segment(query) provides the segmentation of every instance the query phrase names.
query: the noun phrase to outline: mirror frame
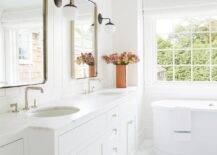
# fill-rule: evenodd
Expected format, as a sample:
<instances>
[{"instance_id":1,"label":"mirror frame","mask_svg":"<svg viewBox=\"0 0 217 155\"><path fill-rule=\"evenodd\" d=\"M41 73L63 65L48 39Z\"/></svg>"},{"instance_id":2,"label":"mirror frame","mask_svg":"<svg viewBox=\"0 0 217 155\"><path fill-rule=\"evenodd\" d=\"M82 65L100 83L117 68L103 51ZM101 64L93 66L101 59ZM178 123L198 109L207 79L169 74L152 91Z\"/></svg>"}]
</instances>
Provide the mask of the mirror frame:
<instances>
[{"instance_id":1,"label":"mirror frame","mask_svg":"<svg viewBox=\"0 0 217 155\"><path fill-rule=\"evenodd\" d=\"M48 28L48 0L41 0L43 4L42 8L43 12L43 61L44 65L43 63L44 80L40 83L41 82L37 83L29 83L21 85L7 86L0 87L0 89L11 88L21 87L33 85L37 85L44 84L46 83L48 78L47 68L48 64L47 66L48 61L47 58L48 47L47 42L48 42L47 38Z\"/></svg>"},{"instance_id":2,"label":"mirror frame","mask_svg":"<svg viewBox=\"0 0 217 155\"><path fill-rule=\"evenodd\" d=\"M75 78L75 64L74 59L75 61L74 52L74 44L72 44L71 49L71 77L76 80L80 80L85 79L94 78L98 77L98 8L96 3L91 0L86 0L88 1L94 5L94 16L95 26L94 31L95 29L94 35L95 39L94 43L95 53L95 59L96 75L93 77L77 78ZM75 43L74 42L74 21L72 21L71 24L71 42Z\"/></svg>"}]
</instances>

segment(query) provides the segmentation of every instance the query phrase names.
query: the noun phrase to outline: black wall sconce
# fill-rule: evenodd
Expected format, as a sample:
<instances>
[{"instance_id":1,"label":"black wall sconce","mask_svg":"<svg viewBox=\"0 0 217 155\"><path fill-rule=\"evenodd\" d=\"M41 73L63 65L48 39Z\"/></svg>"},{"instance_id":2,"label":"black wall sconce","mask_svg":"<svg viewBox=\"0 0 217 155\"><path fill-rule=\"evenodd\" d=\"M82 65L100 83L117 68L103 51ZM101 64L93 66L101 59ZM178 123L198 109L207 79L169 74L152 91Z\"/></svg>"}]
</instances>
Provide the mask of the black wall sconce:
<instances>
[{"instance_id":1,"label":"black wall sconce","mask_svg":"<svg viewBox=\"0 0 217 155\"><path fill-rule=\"evenodd\" d=\"M98 16L98 20L99 24L102 24L103 20L108 20L108 23L105 24L105 30L109 33L114 32L116 29L115 25L111 20L110 18L103 18L102 14L99 14Z\"/></svg>"},{"instance_id":2,"label":"black wall sconce","mask_svg":"<svg viewBox=\"0 0 217 155\"><path fill-rule=\"evenodd\" d=\"M108 20L110 21L106 24L113 25L115 24L113 23L112 23L110 18L103 18L102 14L100 13L98 16L98 20L99 24L102 24L103 20Z\"/></svg>"}]
</instances>

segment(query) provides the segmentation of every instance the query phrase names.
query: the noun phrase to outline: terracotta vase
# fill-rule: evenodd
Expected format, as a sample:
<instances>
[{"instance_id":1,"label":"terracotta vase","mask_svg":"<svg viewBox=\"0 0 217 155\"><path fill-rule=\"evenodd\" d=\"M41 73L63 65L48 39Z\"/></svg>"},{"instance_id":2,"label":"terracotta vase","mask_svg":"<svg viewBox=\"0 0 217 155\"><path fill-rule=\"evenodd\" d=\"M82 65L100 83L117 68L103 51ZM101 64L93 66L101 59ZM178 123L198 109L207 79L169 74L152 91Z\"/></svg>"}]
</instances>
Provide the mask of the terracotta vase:
<instances>
[{"instance_id":1,"label":"terracotta vase","mask_svg":"<svg viewBox=\"0 0 217 155\"><path fill-rule=\"evenodd\" d=\"M96 71L95 66L93 66L89 65L89 77L95 77Z\"/></svg>"},{"instance_id":2,"label":"terracotta vase","mask_svg":"<svg viewBox=\"0 0 217 155\"><path fill-rule=\"evenodd\" d=\"M116 65L116 88L126 88L126 65Z\"/></svg>"}]
</instances>

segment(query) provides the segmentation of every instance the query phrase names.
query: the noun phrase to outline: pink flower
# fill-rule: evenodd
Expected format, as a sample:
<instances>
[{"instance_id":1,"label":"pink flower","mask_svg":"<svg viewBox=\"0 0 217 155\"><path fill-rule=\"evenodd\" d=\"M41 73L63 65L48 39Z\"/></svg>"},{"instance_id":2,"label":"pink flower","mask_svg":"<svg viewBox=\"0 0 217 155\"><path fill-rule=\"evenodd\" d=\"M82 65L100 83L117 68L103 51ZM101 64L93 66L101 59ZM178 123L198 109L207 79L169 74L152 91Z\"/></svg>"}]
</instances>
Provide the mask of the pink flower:
<instances>
[{"instance_id":1,"label":"pink flower","mask_svg":"<svg viewBox=\"0 0 217 155\"><path fill-rule=\"evenodd\" d=\"M139 62L139 59L137 55L131 52L125 52L118 54L119 53L115 53L108 55L106 55L102 56L102 58L105 62L109 64L111 63L115 65L123 65L134 64Z\"/></svg>"},{"instance_id":2,"label":"pink flower","mask_svg":"<svg viewBox=\"0 0 217 155\"><path fill-rule=\"evenodd\" d=\"M92 53L88 52L84 53L80 53L82 54L80 56L76 58L76 62L78 65L82 64L86 64L90 66L94 66L95 64L95 58Z\"/></svg>"}]
</instances>

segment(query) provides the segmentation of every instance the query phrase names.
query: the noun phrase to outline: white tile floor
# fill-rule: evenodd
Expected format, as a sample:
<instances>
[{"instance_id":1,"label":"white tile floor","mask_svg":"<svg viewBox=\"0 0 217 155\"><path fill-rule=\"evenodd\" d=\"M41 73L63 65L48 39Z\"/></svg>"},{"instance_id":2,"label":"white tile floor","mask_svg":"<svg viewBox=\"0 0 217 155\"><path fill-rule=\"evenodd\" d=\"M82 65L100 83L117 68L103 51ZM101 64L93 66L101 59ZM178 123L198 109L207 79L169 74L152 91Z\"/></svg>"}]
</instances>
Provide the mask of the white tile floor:
<instances>
[{"instance_id":1,"label":"white tile floor","mask_svg":"<svg viewBox=\"0 0 217 155\"><path fill-rule=\"evenodd\" d=\"M153 155L152 148L152 140L145 140L141 146L139 146L139 151L138 149L137 155Z\"/></svg>"}]
</instances>

